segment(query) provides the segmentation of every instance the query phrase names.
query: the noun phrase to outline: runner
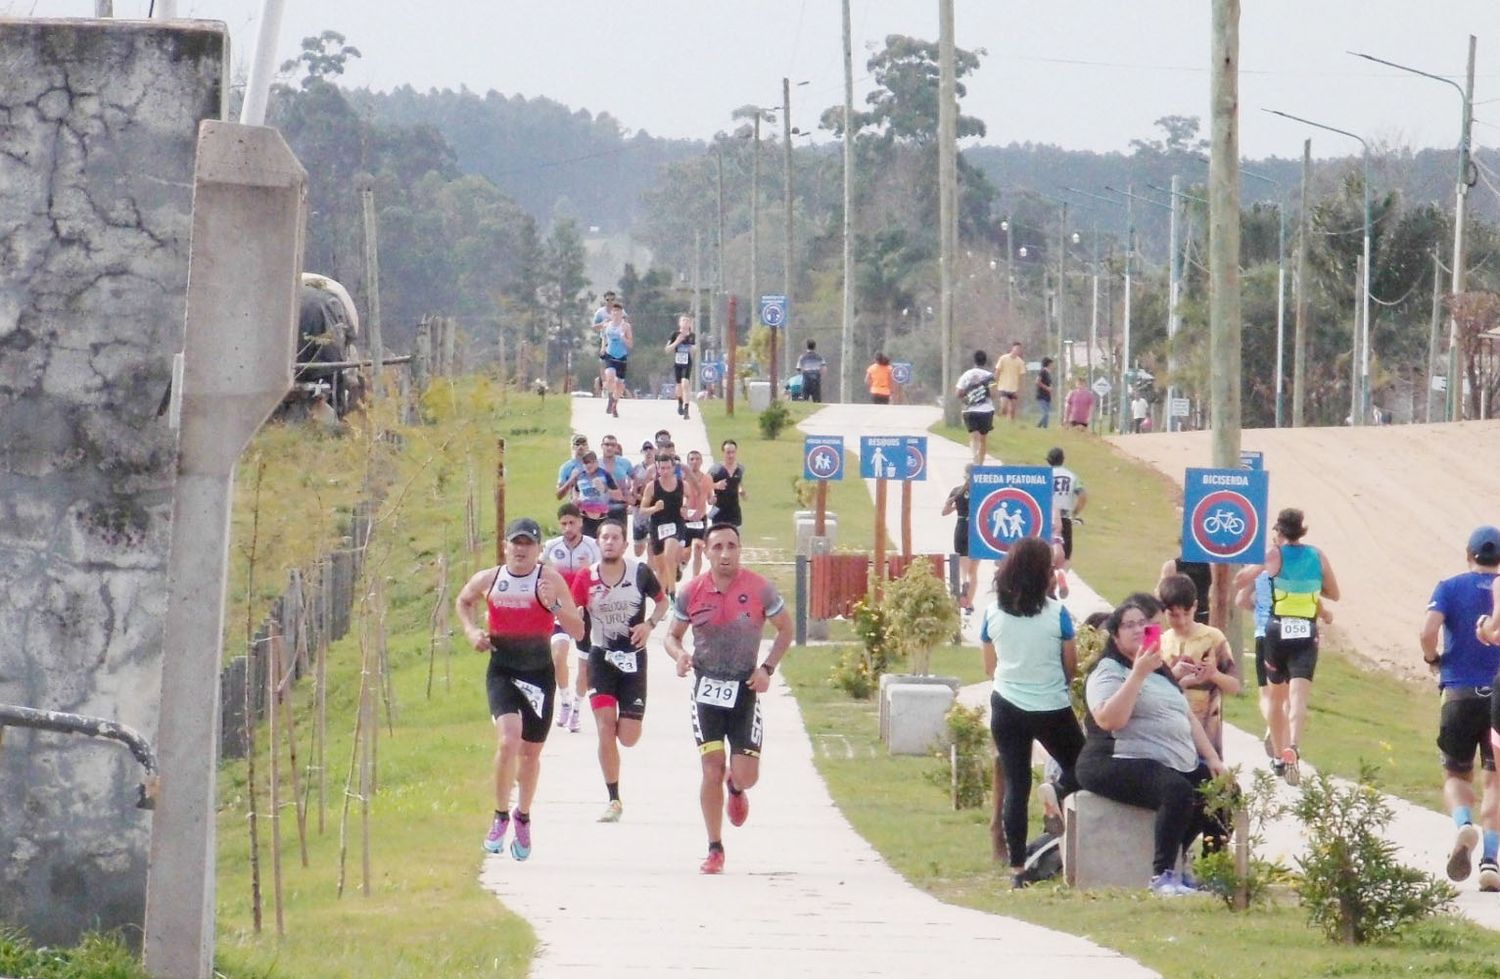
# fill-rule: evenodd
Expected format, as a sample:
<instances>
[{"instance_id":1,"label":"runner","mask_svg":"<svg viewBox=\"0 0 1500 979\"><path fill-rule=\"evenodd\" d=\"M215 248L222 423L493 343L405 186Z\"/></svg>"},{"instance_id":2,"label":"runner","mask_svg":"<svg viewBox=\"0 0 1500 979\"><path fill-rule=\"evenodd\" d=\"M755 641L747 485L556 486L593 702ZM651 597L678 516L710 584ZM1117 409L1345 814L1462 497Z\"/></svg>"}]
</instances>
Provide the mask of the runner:
<instances>
[{"instance_id":1,"label":"runner","mask_svg":"<svg viewBox=\"0 0 1500 979\"><path fill-rule=\"evenodd\" d=\"M743 525L741 503L748 495L744 485L745 467L737 462L737 443L731 439L721 442L721 462L713 466L709 472L715 490L714 507L709 516L714 522L731 524L737 528Z\"/></svg>"},{"instance_id":2,"label":"runner","mask_svg":"<svg viewBox=\"0 0 1500 979\"><path fill-rule=\"evenodd\" d=\"M1241 682L1237 663L1221 630L1197 622L1194 617L1197 595L1195 583L1185 575L1174 575L1159 583L1158 593L1169 628L1161 634L1160 649L1162 658L1187 699L1190 710L1195 714L1216 751L1222 756L1222 697L1239 693Z\"/></svg>"},{"instance_id":3,"label":"runner","mask_svg":"<svg viewBox=\"0 0 1500 979\"><path fill-rule=\"evenodd\" d=\"M625 559L625 532L623 524L612 519L604 521L600 531L601 560L575 577L572 583L572 597L588 614L591 624L589 660L589 699L596 721L599 740L598 754L609 800L600 822L617 822L624 810L619 795L620 767L619 746L632 747L640 738L645 710L647 680L645 646L650 633L670 611L658 579L645 564ZM647 597L655 602L649 619L645 609Z\"/></svg>"},{"instance_id":4,"label":"runner","mask_svg":"<svg viewBox=\"0 0 1500 979\"><path fill-rule=\"evenodd\" d=\"M708 855L699 868L704 875L723 872L722 817L726 808L732 825L742 826L749 814L748 790L757 783L764 730L757 695L768 690L771 677L793 639L793 620L776 588L764 578L740 566L740 535L736 526L719 523L710 528L707 538L709 570L685 585L674 604L674 620L665 643L680 676L695 674L691 693L695 740L699 746L702 775L700 802L708 838ZM769 620L777 632L764 661L757 665L763 628ZM691 623L695 648L689 654L682 641ZM725 740L733 757L726 765Z\"/></svg>"},{"instance_id":5,"label":"runner","mask_svg":"<svg viewBox=\"0 0 1500 979\"><path fill-rule=\"evenodd\" d=\"M630 322L625 318L623 305L616 301L610 305L610 317L601 330L601 353L605 360L605 391L608 396L606 412L618 418L618 401L624 397L628 358L633 344L633 332Z\"/></svg>"},{"instance_id":6,"label":"runner","mask_svg":"<svg viewBox=\"0 0 1500 979\"><path fill-rule=\"evenodd\" d=\"M599 459L600 468L612 477L620 493L618 498L611 497L607 516L624 524L628 522L628 509L633 499L631 488L633 468L627 459L623 456L620 442L614 435L606 434L601 441L601 455Z\"/></svg>"},{"instance_id":7,"label":"runner","mask_svg":"<svg viewBox=\"0 0 1500 979\"><path fill-rule=\"evenodd\" d=\"M685 488L677 473L676 458L669 453L659 451L655 459L656 474L644 490L641 509L650 519L651 566L670 596L675 595L679 566L680 542L684 522L683 511Z\"/></svg>"},{"instance_id":8,"label":"runner","mask_svg":"<svg viewBox=\"0 0 1500 979\"><path fill-rule=\"evenodd\" d=\"M1500 892L1500 778L1496 772L1490 712L1491 697L1500 663L1500 649L1482 642L1475 631L1494 611L1492 595L1500 568L1500 529L1482 525L1471 534L1466 548L1467 572L1439 581L1432 594L1419 638L1424 660L1439 679L1441 706L1438 745L1445 775L1444 798L1458 831L1446 870L1451 881L1464 881L1471 872L1471 853L1481 837L1471 818L1475 797L1473 782L1476 750L1483 773L1483 800L1479 816L1484 830L1478 887L1485 892ZM1437 646L1440 633L1444 639L1441 655Z\"/></svg>"},{"instance_id":9,"label":"runner","mask_svg":"<svg viewBox=\"0 0 1500 979\"><path fill-rule=\"evenodd\" d=\"M865 382L873 404L887 405L891 403L893 370L888 356L882 352L876 352L873 363L867 367Z\"/></svg>"},{"instance_id":10,"label":"runner","mask_svg":"<svg viewBox=\"0 0 1500 979\"><path fill-rule=\"evenodd\" d=\"M805 351L798 358L797 369L801 376L802 382L801 392L803 400L822 403L821 383L826 369L826 360L817 352L815 339L807 339Z\"/></svg>"},{"instance_id":11,"label":"runner","mask_svg":"<svg viewBox=\"0 0 1500 979\"><path fill-rule=\"evenodd\" d=\"M691 577L698 577L708 521L708 511L714 499L714 482L703 468L703 455L697 450L692 450L687 455L688 466L682 477L684 488L684 520L681 541L684 549L680 556L681 564L685 567L690 556L692 563Z\"/></svg>"},{"instance_id":12,"label":"runner","mask_svg":"<svg viewBox=\"0 0 1500 979\"><path fill-rule=\"evenodd\" d=\"M1053 492L1052 503L1054 535L1062 550L1062 568L1069 568L1073 549L1073 531L1074 521L1082 522L1081 515L1088 501L1087 491L1075 473L1064 465L1065 453L1060 447L1054 447L1047 454L1046 461L1053 471Z\"/></svg>"},{"instance_id":13,"label":"runner","mask_svg":"<svg viewBox=\"0 0 1500 979\"><path fill-rule=\"evenodd\" d=\"M605 292L600 305L593 314L592 325L596 340L605 323L609 320L609 308L617 299L616 293L611 290ZM599 356L599 372L594 384L594 391L595 397L601 397L605 394L604 388L606 361L605 355L601 349Z\"/></svg>"},{"instance_id":14,"label":"runner","mask_svg":"<svg viewBox=\"0 0 1500 979\"><path fill-rule=\"evenodd\" d=\"M962 406L962 418L968 434L974 464L984 465L987 454L987 437L993 426L995 406L991 393L991 386L995 380L995 374L986 368L987 355L982 349L973 352L973 366L962 374L956 383L955 392Z\"/></svg>"},{"instance_id":15,"label":"runner","mask_svg":"<svg viewBox=\"0 0 1500 979\"><path fill-rule=\"evenodd\" d=\"M1260 712L1267 725L1263 740L1264 751L1271 762L1273 772L1279 777L1284 776L1284 766L1276 756L1270 732L1270 721L1272 706L1264 659L1266 626L1269 619L1272 599L1270 576L1264 572L1259 572L1249 584L1236 583L1238 588L1236 603L1241 609L1253 612L1254 662Z\"/></svg>"},{"instance_id":16,"label":"runner","mask_svg":"<svg viewBox=\"0 0 1500 979\"><path fill-rule=\"evenodd\" d=\"M1051 369L1054 360L1049 357L1043 357L1035 384L1034 398L1036 403L1039 418L1036 427L1043 428L1049 427L1052 406L1053 380Z\"/></svg>"},{"instance_id":17,"label":"runner","mask_svg":"<svg viewBox=\"0 0 1500 979\"><path fill-rule=\"evenodd\" d=\"M1000 412L1014 422L1018 421L1017 412L1019 394L1022 378L1025 372L1025 363L1021 355L1022 345L1019 340L1013 340L1009 352L998 359L996 366L996 391L1000 399L999 404Z\"/></svg>"},{"instance_id":18,"label":"runner","mask_svg":"<svg viewBox=\"0 0 1500 979\"><path fill-rule=\"evenodd\" d=\"M607 516L612 505L624 500L624 494L611 475L599 466L599 460L596 454L585 446L585 450L567 478L558 486L556 493L557 497L569 496L578 506L583 518L583 533L592 537L597 531L599 522Z\"/></svg>"},{"instance_id":19,"label":"runner","mask_svg":"<svg viewBox=\"0 0 1500 979\"><path fill-rule=\"evenodd\" d=\"M664 349L673 354L673 365L678 405L678 414L685 419L689 418L689 399L691 392L693 352L696 342L692 315L682 313L678 318L676 331Z\"/></svg>"},{"instance_id":20,"label":"runner","mask_svg":"<svg viewBox=\"0 0 1500 979\"><path fill-rule=\"evenodd\" d=\"M583 619L559 573L540 564L540 526L530 518L518 518L505 527L506 557L504 564L475 573L456 598L456 614L472 647L491 652L486 681L490 713L498 735L494 766L496 809L483 845L486 852L500 853L511 821L516 825L510 853L518 861L525 861L531 853L531 810L539 778L541 750L548 734L553 712L555 677L548 647L554 621L561 623L570 636L583 637ZM487 606L487 618L483 628L474 618L481 604ZM513 786L520 790L515 810L509 810Z\"/></svg>"},{"instance_id":21,"label":"runner","mask_svg":"<svg viewBox=\"0 0 1500 979\"><path fill-rule=\"evenodd\" d=\"M974 463L965 466L963 483L950 491L943 506L942 515L956 514L953 542L954 553L960 558L960 577L962 584L959 599L960 611L966 616L972 614L976 597L979 561L969 556L969 524L971 493L971 482Z\"/></svg>"},{"instance_id":22,"label":"runner","mask_svg":"<svg viewBox=\"0 0 1500 979\"><path fill-rule=\"evenodd\" d=\"M1302 511L1288 507L1279 513L1274 529L1274 546L1268 552L1263 566L1243 569L1239 574L1247 581L1262 569L1271 575L1273 594L1271 616L1267 623L1266 660L1268 682L1271 686L1273 751L1286 766L1284 778L1292 786L1300 783L1300 746L1306 725L1308 701L1317 659L1318 647L1317 621L1323 600L1338 601L1341 592L1327 557L1315 547L1300 543L1306 532Z\"/></svg>"},{"instance_id":23,"label":"runner","mask_svg":"<svg viewBox=\"0 0 1500 979\"><path fill-rule=\"evenodd\" d=\"M600 549L594 537L583 534L583 518L577 505L570 502L562 505L557 512L561 534L546 541L542 546L542 560L560 574L569 587L576 577L600 559ZM556 678L558 710L556 723L558 727L568 727L573 734L580 730L583 699L587 690L588 643L586 637L576 641L579 656L576 686L570 690L568 666L570 647L576 645L574 640L560 622L555 625L551 639L551 652Z\"/></svg>"},{"instance_id":24,"label":"runner","mask_svg":"<svg viewBox=\"0 0 1500 979\"><path fill-rule=\"evenodd\" d=\"M569 491L563 487L569 482L574 471L582 466L582 456L589 451L588 438L582 434L575 434L571 441L572 455L560 465L556 483L556 498L561 499L567 495Z\"/></svg>"}]
</instances>

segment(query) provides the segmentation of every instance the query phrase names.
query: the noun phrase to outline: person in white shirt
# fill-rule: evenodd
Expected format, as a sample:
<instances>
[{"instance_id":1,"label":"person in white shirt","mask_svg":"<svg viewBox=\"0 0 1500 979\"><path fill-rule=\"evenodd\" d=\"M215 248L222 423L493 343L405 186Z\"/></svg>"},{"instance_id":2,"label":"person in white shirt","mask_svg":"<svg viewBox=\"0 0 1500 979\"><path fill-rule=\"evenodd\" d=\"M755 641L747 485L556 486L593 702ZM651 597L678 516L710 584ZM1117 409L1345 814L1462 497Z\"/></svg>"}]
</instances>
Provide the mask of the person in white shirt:
<instances>
[{"instance_id":1,"label":"person in white shirt","mask_svg":"<svg viewBox=\"0 0 1500 979\"><path fill-rule=\"evenodd\" d=\"M1047 454L1047 464L1052 467L1053 479L1052 516L1054 543L1061 548L1061 568L1066 569L1069 565L1073 549L1073 522L1081 519L1081 514L1087 503L1087 492L1076 474L1064 465L1065 453L1060 447L1054 447Z\"/></svg>"},{"instance_id":2,"label":"person in white shirt","mask_svg":"<svg viewBox=\"0 0 1500 979\"><path fill-rule=\"evenodd\" d=\"M987 368L987 354L982 350L976 350L973 355L973 367L963 373L956 382L955 393L962 405L962 417L969 436L974 463L983 466L987 451L987 436L992 429L996 410L991 391L996 375Z\"/></svg>"},{"instance_id":3,"label":"person in white shirt","mask_svg":"<svg viewBox=\"0 0 1500 979\"><path fill-rule=\"evenodd\" d=\"M1132 433L1141 433L1149 412L1149 404L1143 394L1137 393L1131 403Z\"/></svg>"},{"instance_id":4,"label":"person in white shirt","mask_svg":"<svg viewBox=\"0 0 1500 979\"><path fill-rule=\"evenodd\" d=\"M570 588L574 577L599 561L602 555L595 538L584 534L582 513L576 503L566 502L558 509L558 519L562 534L548 540L542 545L540 556L542 562L558 571ZM579 731L587 689L588 641L577 640L578 663L576 688L569 690L569 645L574 645L574 640L559 623L555 626L550 642L557 683L559 707L556 724L575 733Z\"/></svg>"}]
</instances>

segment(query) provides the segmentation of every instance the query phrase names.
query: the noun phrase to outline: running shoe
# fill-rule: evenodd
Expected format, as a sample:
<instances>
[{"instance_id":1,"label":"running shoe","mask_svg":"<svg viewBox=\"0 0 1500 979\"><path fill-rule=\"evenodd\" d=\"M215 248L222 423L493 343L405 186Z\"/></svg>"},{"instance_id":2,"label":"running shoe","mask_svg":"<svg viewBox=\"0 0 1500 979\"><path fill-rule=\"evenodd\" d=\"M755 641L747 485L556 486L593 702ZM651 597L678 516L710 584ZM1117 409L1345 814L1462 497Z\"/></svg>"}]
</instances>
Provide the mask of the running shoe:
<instances>
[{"instance_id":1,"label":"running shoe","mask_svg":"<svg viewBox=\"0 0 1500 979\"><path fill-rule=\"evenodd\" d=\"M1500 865L1494 860L1481 860L1478 881L1480 892L1500 892Z\"/></svg>"},{"instance_id":2,"label":"running shoe","mask_svg":"<svg viewBox=\"0 0 1500 979\"><path fill-rule=\"evenodd\" d=\"M726 803L726 812L732 826L739 827L745 823L749 815L750 805L747 792L743 791L735 792L728 792L726 787L727 796Z\"/></svg>"},{"instance_id":3,"label":"running shoe","mask_svg":"<svg viewBox=\"0 0 1500 979\"><path fill-rule=\"evenodd\" d=\"M690 405L688 402L684 402L682 408L681 415L685 420L690 419Z\"/></svg>"},{"instance_id":4,"label":"running shoe","mask_svg":"<svg viewBox=\"0 0 1500 979\"><path fill-rule=\"evenodd\" d=\"M1283 750L1281 754L1281 761L1284 766L1283 776L1287 785L1294 787L1300 785L1300 771L1299 766L1300 756L1297 748L1293 746Z\"/></svg>"},{"instance_id":5,"label":"running shoe","mask_svg":"<svg viewBox=\"0 0 1500 979\"><path fill-rule=\"evenodd\" d=\"M531 845L530 822L521 822L518 818L515 822L515 831L511 846L511 853L514 859L519 862L528 859L531 853Z\"/></svg>"},{"instance_id":6,"label":"running shoe","mask_svg":"<svg viewBox=\"0 0 1500 979\"><path fill-rule=\"evenodd\" d=\"M715 875L722 873L725 865L725 855L723 849L710 849L705 859L700 865L700 874Z\"/></svg>"},{"instance_id":7,"label":"running shoe","mask_svg":"<svg viewBox=\"0 0 1500 979\"><path fill-rule=\"evenodd\" d=\"M617 800L613 800L608 803L607 808L597 821L601 823L615 823L621 820L623 809L621 801Z\"/></svg>"},{"instance_id":8,"label":"running shoe","mask_svg":"<svg viewBox=\"0 0 1500 979\"><path fill-rule=\"evenodd\" d=\"M559 728L568 727L573 711L573 705L571 699L563 699L560 704L556 724Z\"/></svg>"},{"instance_id":9,"label":"running shoe","mask_svg":"<svg viewBox=\"0 0 1500 979\"><path fill-rule=\"evenodd\" d=\"M1479 841L1480 835L1478 829L1471 823L1467 823L1458 829L1453 849L1448 860L1446 871L1449 879L1456 882L1465 880L1470 876L1472 869L1472 851Z\"/></svg>"},{"instance_id":10,"label":"running shoe","mask_svg":"<svg viewBox=\"0 0 1500 979\"><path fill-rule=\"evenodd\" d=\"M1025 877L1024 873L1016 873L1011 875L1011 890L1018 890L1024 889L1030 886L1030 881Z\"/></svg>"},{"instance_id":11,"label":"running shoe","mask_svg":"<svg viewBox=\"0 0 1500 979\"><path fill-rule=\"evenodd\" d=\"M1158 896L1169 897L1176 897L1196 893L1196 891L1184 887L1175 871L1167 870L1152 877L1148 885L1150 893Z\"/></svg>"},{"instance_id":12,"label":"running shoe","mask_svg":"<svg viewBox=\"0 0 1500 979\"><path fill-rule=\"evenodd\" d=\"M583 714L582 705L580 704L575 706L567 729L572 733L579 733L581 726L581 718Z\"/></svg>"},{"instance_id":13,"label":"running shoe","mask_svg":"<svg viewBox=\"0 0 1500 979\"><path fill-rule=\"evenodd\" d=\"M1280 779L1284 779L1286 770L1285 764L1278 760L1271 762L1271 769L1274 777Z\"/></svg>"},{"instance_id":14,"label":"running shoe","mask_svg":"<svg viewBox=\"0 0 1500 979\"><path fill-rule=\"evenodd\" d=\"M1276 757L1271 736L1271 732L1267 729L1262 742L1265 753L1268 758L1274 760Z\"/></svg>"},{"instance_id":15,"label":"running shoe","mask_svg":"<svg viewBox=\"0 0 1500 979\"><path fill-rule=\"evenodd\" d=\"M507 816L503 814L498 814L493 817L492 823L483 843L484 850L490 853L497 854L502 852L509 821Z\"/></svg>"},{"instance_id":16,"label":"running shoe","mask_svg":"<svg viewBox=\"0 0 1500 979\"><path fill-rule=\"evenodd\" d=\"M1048 781L1042 781L1037 788L1037 795L1044 814L1044 826L1048 832L1056 832L1051 828L1055 820L1056 825L1061 826L1062 811L1060 806L1055 784Z\"/></svg>"}]
</instances>

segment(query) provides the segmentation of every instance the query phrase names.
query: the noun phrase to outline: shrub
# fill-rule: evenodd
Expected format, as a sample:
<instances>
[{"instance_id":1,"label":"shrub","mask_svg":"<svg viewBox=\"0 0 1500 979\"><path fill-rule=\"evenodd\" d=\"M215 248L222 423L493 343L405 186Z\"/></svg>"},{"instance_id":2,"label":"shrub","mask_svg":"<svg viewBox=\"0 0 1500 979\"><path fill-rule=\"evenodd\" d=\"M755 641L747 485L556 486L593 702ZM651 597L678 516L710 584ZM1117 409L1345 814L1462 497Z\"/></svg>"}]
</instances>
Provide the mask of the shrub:
<instances>
[{"instance_id":1,"label":"shrub","mask_svg":"<svg viewBox=\"0 0 1500 979\"><path fill-rule=\"evenodd\" d=\"M780 433L791 423L791 413L784 401L774 400L766 409L759 413L758 422L762 437L766 440L776 440Z\"/></svg>"},{"instance_id":2,"label":"shrub","mask_svg":"<svg viewBox=\"0 0 1500 979\"><path fill-rule=\"evenodd\" d=\"M1295 887L1312 923L1331 940L1355 945L1396 935L1411 923L1448 910L1457 894L1452 887L1430 875L1399 863L1397 845L1384 834L1394 814L1375 784L1375 771L1369 766L1362 766L1358 784L1339 786L1324 773L1304 780L1300 797L1289 809L1304 826L1307 854L1297 860L1302 878Z\"/></svg>"},{"instance_id":3,"label":"shrub","mask_svg":"<svg viewBox=\"0 0 1500 979\"><path fill-rule=\"evenodd\" d=\"M1226 822L1233 827L1236 808L1245 814L1250 856L1246 875L1238 871L1234 844L1198 857L1194 864L1194 871L1200 882L1211 892L1222 898L1231 910L1243 910L1264 900L1271 883L1286 878L1287 872L1283 865L1254 856L1263 847L1265 827L1281 815L1285 808L1277 798L1277 780L1264 770L1255 771L1250 792L1239 792L1236 768L1201 785L1198 790L1204 795L1206 811L1212 815L1227 815Z\"/></svg>"},{"instance_id":4,"label":"shrub","mask_svg":"<svg viewBox=\"0 0 1500 979\"><path fill-rule=\"evenodd\" d=\"M943 763L927 773L927 779L949 791L954 810L983 807L987 799L993 765L990 734L983 707L971 708L955 703L946 715L946 725L949 737L949 749L937 752Z\"/></svg>"},{"instance_id":5,"label":"shrub","mask_svg":"<svg viewBox=\"0 0 1500 979\"><path fill-rule=\"evenodd\" d=\"M1086 712L1084 692L1086 678L1097 663L1103 651L1108 635L1103 629L1085 625L1078 627L1075 634L1075 649L1077 661L1077 672L1070 686L1070 695L1074 712L1081 720Z\"/></svg>"},{"instance_id":6,"label":"shrub","mask_svg":"<svg viewBox=\"0 0 1500 979\"><path fill-rule=\"evenodd\" d=\"M931 648L953 634L959 628L959 613L945 583L933 574L927 561L917 561L912 564L900 578L892 582L886 590L883 605L889 624L889 638L903 658L910 657L912 671L925 675L930 673Z\"/></svg>"},{"instance_id":7,"label":"shrub","mask_svg":"<svg viewBox=\"0 0 1500 979\"><path fill-rule=\"evenodd\" d=\"M892 651L887 613L881 607L862 600L853 606L853 626L863 645L848 648L831 674L830 682L856 699L867 699L878 685L879 677L887 670Z\"/></svg>"}]
</instances>

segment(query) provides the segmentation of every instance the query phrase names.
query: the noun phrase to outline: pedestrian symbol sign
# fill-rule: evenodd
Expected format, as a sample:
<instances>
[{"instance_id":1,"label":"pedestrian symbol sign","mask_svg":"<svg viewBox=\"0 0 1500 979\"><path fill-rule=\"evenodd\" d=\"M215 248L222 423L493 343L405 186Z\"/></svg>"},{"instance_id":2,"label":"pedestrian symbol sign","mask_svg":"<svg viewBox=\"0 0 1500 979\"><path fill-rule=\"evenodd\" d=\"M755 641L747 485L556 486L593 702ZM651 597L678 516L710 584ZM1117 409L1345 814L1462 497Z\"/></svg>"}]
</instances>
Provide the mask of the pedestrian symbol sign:
<instances>
[{"instance_id":1,"label":"pedestrian symbol sign","mask_svg":"<svg viewBox=\"0 0 1500 979\"><path fill-rule=\"evenodd\" d=\"M902 385L910 384L912 377L912 364L908 362L894 362L891 364L892 370L892 380L896 383Z\"/></svg>"},{"instance_id":2,"label":"pedestrian symbol sign","mask_svg":"<svg viewBox=\"0 0 1500 979\"><path fill-rule=\"evenodd\" d=\"M970 557L979 560L996 560L1004 557L1012 546L1026 537L1038 537L1050 541L1053 486L1051 467L1000 466L996 467L975 467L971 475L970 539L969 543Z\"/></svg>"},{"instance_id":3,"label":"pedestrian symbol sign","mask_svg":"<svg viewBox=\"0 0 1500 979\"><path fill-rule=\"evenodd\" d=\"M860 476L865 479L926 480L927 437L907 436L862 436L860 442Z\"/></svg>"},{"instance_id":4,"label":"pedestrian symbol sign","mask_svg":"<svg viewBox=\"0 0 1500 979\"><path fill-rule=\"evenodd\" d=\"M804 470L803 479L808 480L833 481L842 480L844 467L844 451L843 438L839 436L810 436L804 438Z\"/></svg>"},{"instance_id":5,"label":"pedestrian symbol sign","mask_svg":"<svg viewBox=\"0 0 1500 979\"><path fill-rule=\"evenodd\" d=\"M759 300L760 322L769 328L775 329L782 327L786 321L788 310L788 304L786 295L762 295Z\"/></svg>"},{"instance_id":6,"label":"pedestrian symbol sign","mask_svg":"<svg viewBox=\"0 0 1500 979\"><path fill-rule=\"evenodd\" d=\"M1184 561L1215 563L1258 563L1265 554L1266 523L1268 491L1268 474L1262 469L1187 469L1184 482L1184 504L1182 534Z\"/></svg>"},{"instance_id":7,"label":"pedestrian symbol sign","mask_svg":"<svg viewBox=\"0 0 1500 979\"><path fill-rule=\"evenodd\" d=\"M710 385L718 382L721 377L721 369L719 363L712 361L705 361L700 364L700 375L701 383Z\"/></svg>"}]
</instances>

